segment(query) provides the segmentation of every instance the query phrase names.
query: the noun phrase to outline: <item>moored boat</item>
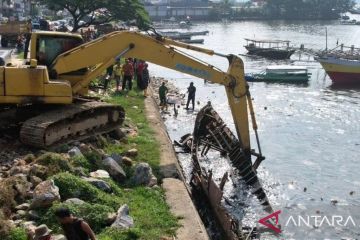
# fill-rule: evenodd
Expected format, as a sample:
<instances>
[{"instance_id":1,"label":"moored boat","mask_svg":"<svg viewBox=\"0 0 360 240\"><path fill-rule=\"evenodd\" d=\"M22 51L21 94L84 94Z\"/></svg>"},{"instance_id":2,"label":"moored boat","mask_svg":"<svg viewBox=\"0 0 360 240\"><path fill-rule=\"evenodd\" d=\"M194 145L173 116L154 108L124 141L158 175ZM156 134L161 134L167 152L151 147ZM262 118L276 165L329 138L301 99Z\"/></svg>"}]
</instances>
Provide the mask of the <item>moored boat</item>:
<instances>
[{"instance_id":1,"label":"moored boat","mask_svg":"<svg viewBox=\"0 0 360 240\"><path fill-rule=\"evenodd\" d=\"M318 60L322 66L331 79L335 84L353 84L355 83L360 84L360 60L354 60L342 58L340 58L336 56L323 56L316 59Z\"/></svg>"},{"instance_id":2,"label":"moored boat","mask_svg":"<svg viewBox=\"0 0 360 240\"><path fill-rule=\"evenodd\" d=\"M292 56L291 55L296 51L290 47L290 41L284 40L264 40L248 39L244 39L247 41L247 45L243 46L248 50L248 54L260 56L271 59L288 59Z\"/></svg>"},{"instance_id":3,"label":"moored boat","mask_svg":"<svg viewBox=\"0 0 360 240\"><path fill-rule=\"evenodd\" d=\"M311 74L305 66L295 66L281 65L277 65L275 66L271 66L267 67L265 71L259 73L246 75L245 77L248 82L273 82L296 83L305 83L309 81Z\"/></svg>"},{"instance_id":4,"label":"moored boat","mask_svg":"<svg viewBox=\"0 0 360 240\"><path fill-rule=\"evenodd\" d=\"M322 66L333 82L335 84L360 84L360 49L352 47L347 47L340 45L341 50L336 51L334 50L322 54L315 58ZM344 48L349 48L349 51L344 51Z\"/></svg>"}]
</instances>

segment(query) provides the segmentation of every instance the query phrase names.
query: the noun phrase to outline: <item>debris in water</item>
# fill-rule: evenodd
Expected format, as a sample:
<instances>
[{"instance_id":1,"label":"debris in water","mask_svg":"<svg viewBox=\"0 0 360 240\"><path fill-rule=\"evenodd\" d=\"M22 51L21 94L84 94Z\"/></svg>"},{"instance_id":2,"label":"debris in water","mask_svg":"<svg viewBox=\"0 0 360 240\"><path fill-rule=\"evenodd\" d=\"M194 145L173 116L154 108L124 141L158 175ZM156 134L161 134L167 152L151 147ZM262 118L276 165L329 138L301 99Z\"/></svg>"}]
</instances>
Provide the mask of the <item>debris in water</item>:
<instances>
[{"instance_id":1,"label":"debris in water","mask_svg":"<svg viewBox=\"0 0 360 240\"><path fill-rule=\"evenodd\" d=\"M351 191L349 194L352 196L353 194L354 196L355 191Z\"/></svg>"},{"instance_id":2,"label":"debris in water","mask_svg":"<svg viewBox=\"0 0 360 240\"><path fill-rule=\"evenodd\" d=\"M206 171L203 165L204 159L208 160L207 155L210 150L214 150L220 152L222 157L226 157L237 172L236 176L241 178L257 198L267 213L273 213L273 210L257 176L252 163L251 158L246 157L238 139L226 125L216 111L212 108L211 104L209 104L201 109L197 115L194 128L193 135L189 134L182 137L180 141L175 143L183 148L185 152L190 152L192 156L193 167L191 184L194 190L205 196L204 201L208 201L215 214L217 221L221 226L227 239L231 240L239 239L244 234L246 226L242 226L238 219L234 218L222 203L226 200L223 195L223 190L225 185L228 180L228 172L225 173L219 184L214 181L212 169Z\"/></svg>"}]
</instances>

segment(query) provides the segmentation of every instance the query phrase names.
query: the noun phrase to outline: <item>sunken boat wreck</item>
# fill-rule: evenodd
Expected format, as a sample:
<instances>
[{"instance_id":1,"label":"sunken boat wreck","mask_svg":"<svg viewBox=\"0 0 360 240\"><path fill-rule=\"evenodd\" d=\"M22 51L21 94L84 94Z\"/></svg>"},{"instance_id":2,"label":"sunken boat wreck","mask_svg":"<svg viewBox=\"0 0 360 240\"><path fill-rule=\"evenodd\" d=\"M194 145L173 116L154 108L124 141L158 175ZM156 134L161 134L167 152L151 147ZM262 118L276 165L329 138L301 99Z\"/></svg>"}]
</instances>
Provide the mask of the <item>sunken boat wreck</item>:
<instances>
[{"instance_id":1,"label":"sunken boat wreck","mask_svg":"<svg viewBox=\"0 0 360 240\"><path fill-rule=\"evenodd\" d=\"M263 156L258 156L258 161L253 164L251 159L246 158L239 141L210 104L201 109L197 116L193 134L187 134L183 136L179 142L175 141L175 144L183 149L187 153L191 154L193 166L190 183L192 190L192 194L197 206L207 204L210 209L211 214L222 233L220 239L234 240L259 239L261 230L251 226L244 226L229 210L225 205L231 205L231 201L224 196L224 186L229 180L229 175L234 186L238 183L232 178L239 178L242 184L235 187L245 187L244 191L251 191L251 194L256 197L262 206L263 211L267 214L273 213L273 209L263 188L256 173L257 165L263 160ZM210 170L206 170L203 163L209 161L208 154L213 151L220 153L220 157L227 158L232 169L230 175L227 170L220 179L216 179L214 172L216 168Z\"/></svg>"}]
</instances>

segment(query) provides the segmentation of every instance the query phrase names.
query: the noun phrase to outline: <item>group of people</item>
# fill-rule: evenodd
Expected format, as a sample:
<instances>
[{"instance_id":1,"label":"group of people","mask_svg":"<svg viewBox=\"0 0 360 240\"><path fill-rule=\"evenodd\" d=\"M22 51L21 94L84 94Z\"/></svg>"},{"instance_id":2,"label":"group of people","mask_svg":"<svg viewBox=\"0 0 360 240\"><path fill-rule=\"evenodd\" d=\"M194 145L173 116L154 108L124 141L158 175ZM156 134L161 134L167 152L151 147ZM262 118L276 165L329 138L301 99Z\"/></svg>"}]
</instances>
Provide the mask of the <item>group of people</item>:
<instances>
[{"instance_id":1,"label":"group of people","mask_svg":"<svg viewBox=\"0 0 360 240\"><path fill-rule=\"evenodd\" d=\"M69 209L65 208L60 208L55 211L55 215L57 218L62 228L64 234L67 240L96 240L95 234L91 228L88 223L83 220L72 215ZM34 229L28 233L28 240L55 240L51 230L44 224Z\"/></svg>"},{"instance_id":2,"label":"group of people","mask_svg":"<svg viewBox=\"0 0 360 240\"><path fill-rule=\"evenodd\" d=\"M150 77L148 69L148 65L145 61L137 59L127 58L124 64L121 64L120 60L114 65L107 68L106 75L104 82L104 89L107 90L109 84L112 78L114 78L116 82L116 91L120 91L120 85L123 92L125 89L132 90L133 83L133 79L136 78L137 88L144 91L144 97L148 96L147 89L150 81Z\"/></svg>"},{"instance_id":3,"label":"group of people","mask_svg":"<svg viewBox=\"0 0 360 240\"><path fill-rule=\"evenodd\" d=\"M86 30L82 29L80 29L80 34L82 37L84 41L84 42L88 42L94 40L100 36L100 34L93 29L87 28Z\"/></svg>"},{"instance_id":4,"label":"group of people","mask_svg":"<svg viewBox=\"0 0 360 240\"><path fill-rule=\"evenodd\" d=\"M186 107L186 108L184 109L189 110L189 105L191 101L192 104L192 110L196 109L195 108L195 100L196 88L193 83L192 81L187 89L188 97ZM160 105L163 111L164 108L167 109L167 98L166 96L168 92L168 87L167 89L166 85L164 81L159 88L159 93Z\"/></svg>"}]
</instances>

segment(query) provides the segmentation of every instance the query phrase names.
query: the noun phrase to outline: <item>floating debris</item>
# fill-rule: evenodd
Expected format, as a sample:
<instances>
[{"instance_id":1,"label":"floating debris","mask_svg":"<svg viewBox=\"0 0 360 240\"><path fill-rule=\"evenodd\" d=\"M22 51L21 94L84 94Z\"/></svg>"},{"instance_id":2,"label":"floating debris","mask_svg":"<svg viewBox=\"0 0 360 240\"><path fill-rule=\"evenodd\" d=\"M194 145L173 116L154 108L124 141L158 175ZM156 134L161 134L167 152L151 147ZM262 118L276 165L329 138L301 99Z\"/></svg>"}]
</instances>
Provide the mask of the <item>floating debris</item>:
<instances>
[{"instance_id":1,"label":"floating debris","mask_svg":"<svg viewBox=\"0 0 360 240\"><path fill-rule=\"evenodd\" d=\"M220 152L222 157L226 157L235 169L231 174L240 178L258 199L266 212L272 213L273 210L255 172L251 159L246 158L239 141L223 121L216 111L209 104L201 109L198 114L196 120L193 135L189 134L184 135L179 142L175 142L177 145L182 147L185 152L191 153L192 157L193 167L191 182L191 186L202 194L210 205L217 222L221 227L226 239L252 239L257 238L259 234L256 228L247 228L240 223L237 219L230 214L228 210L222 203L229 203L228 199L225 198L223 190L229 176L228 172L224 173L220 181L215 181L212 169L207 171L202 166L204 161L210 161L206 156L211 149Z\"/></svg>"}]
</instances>

